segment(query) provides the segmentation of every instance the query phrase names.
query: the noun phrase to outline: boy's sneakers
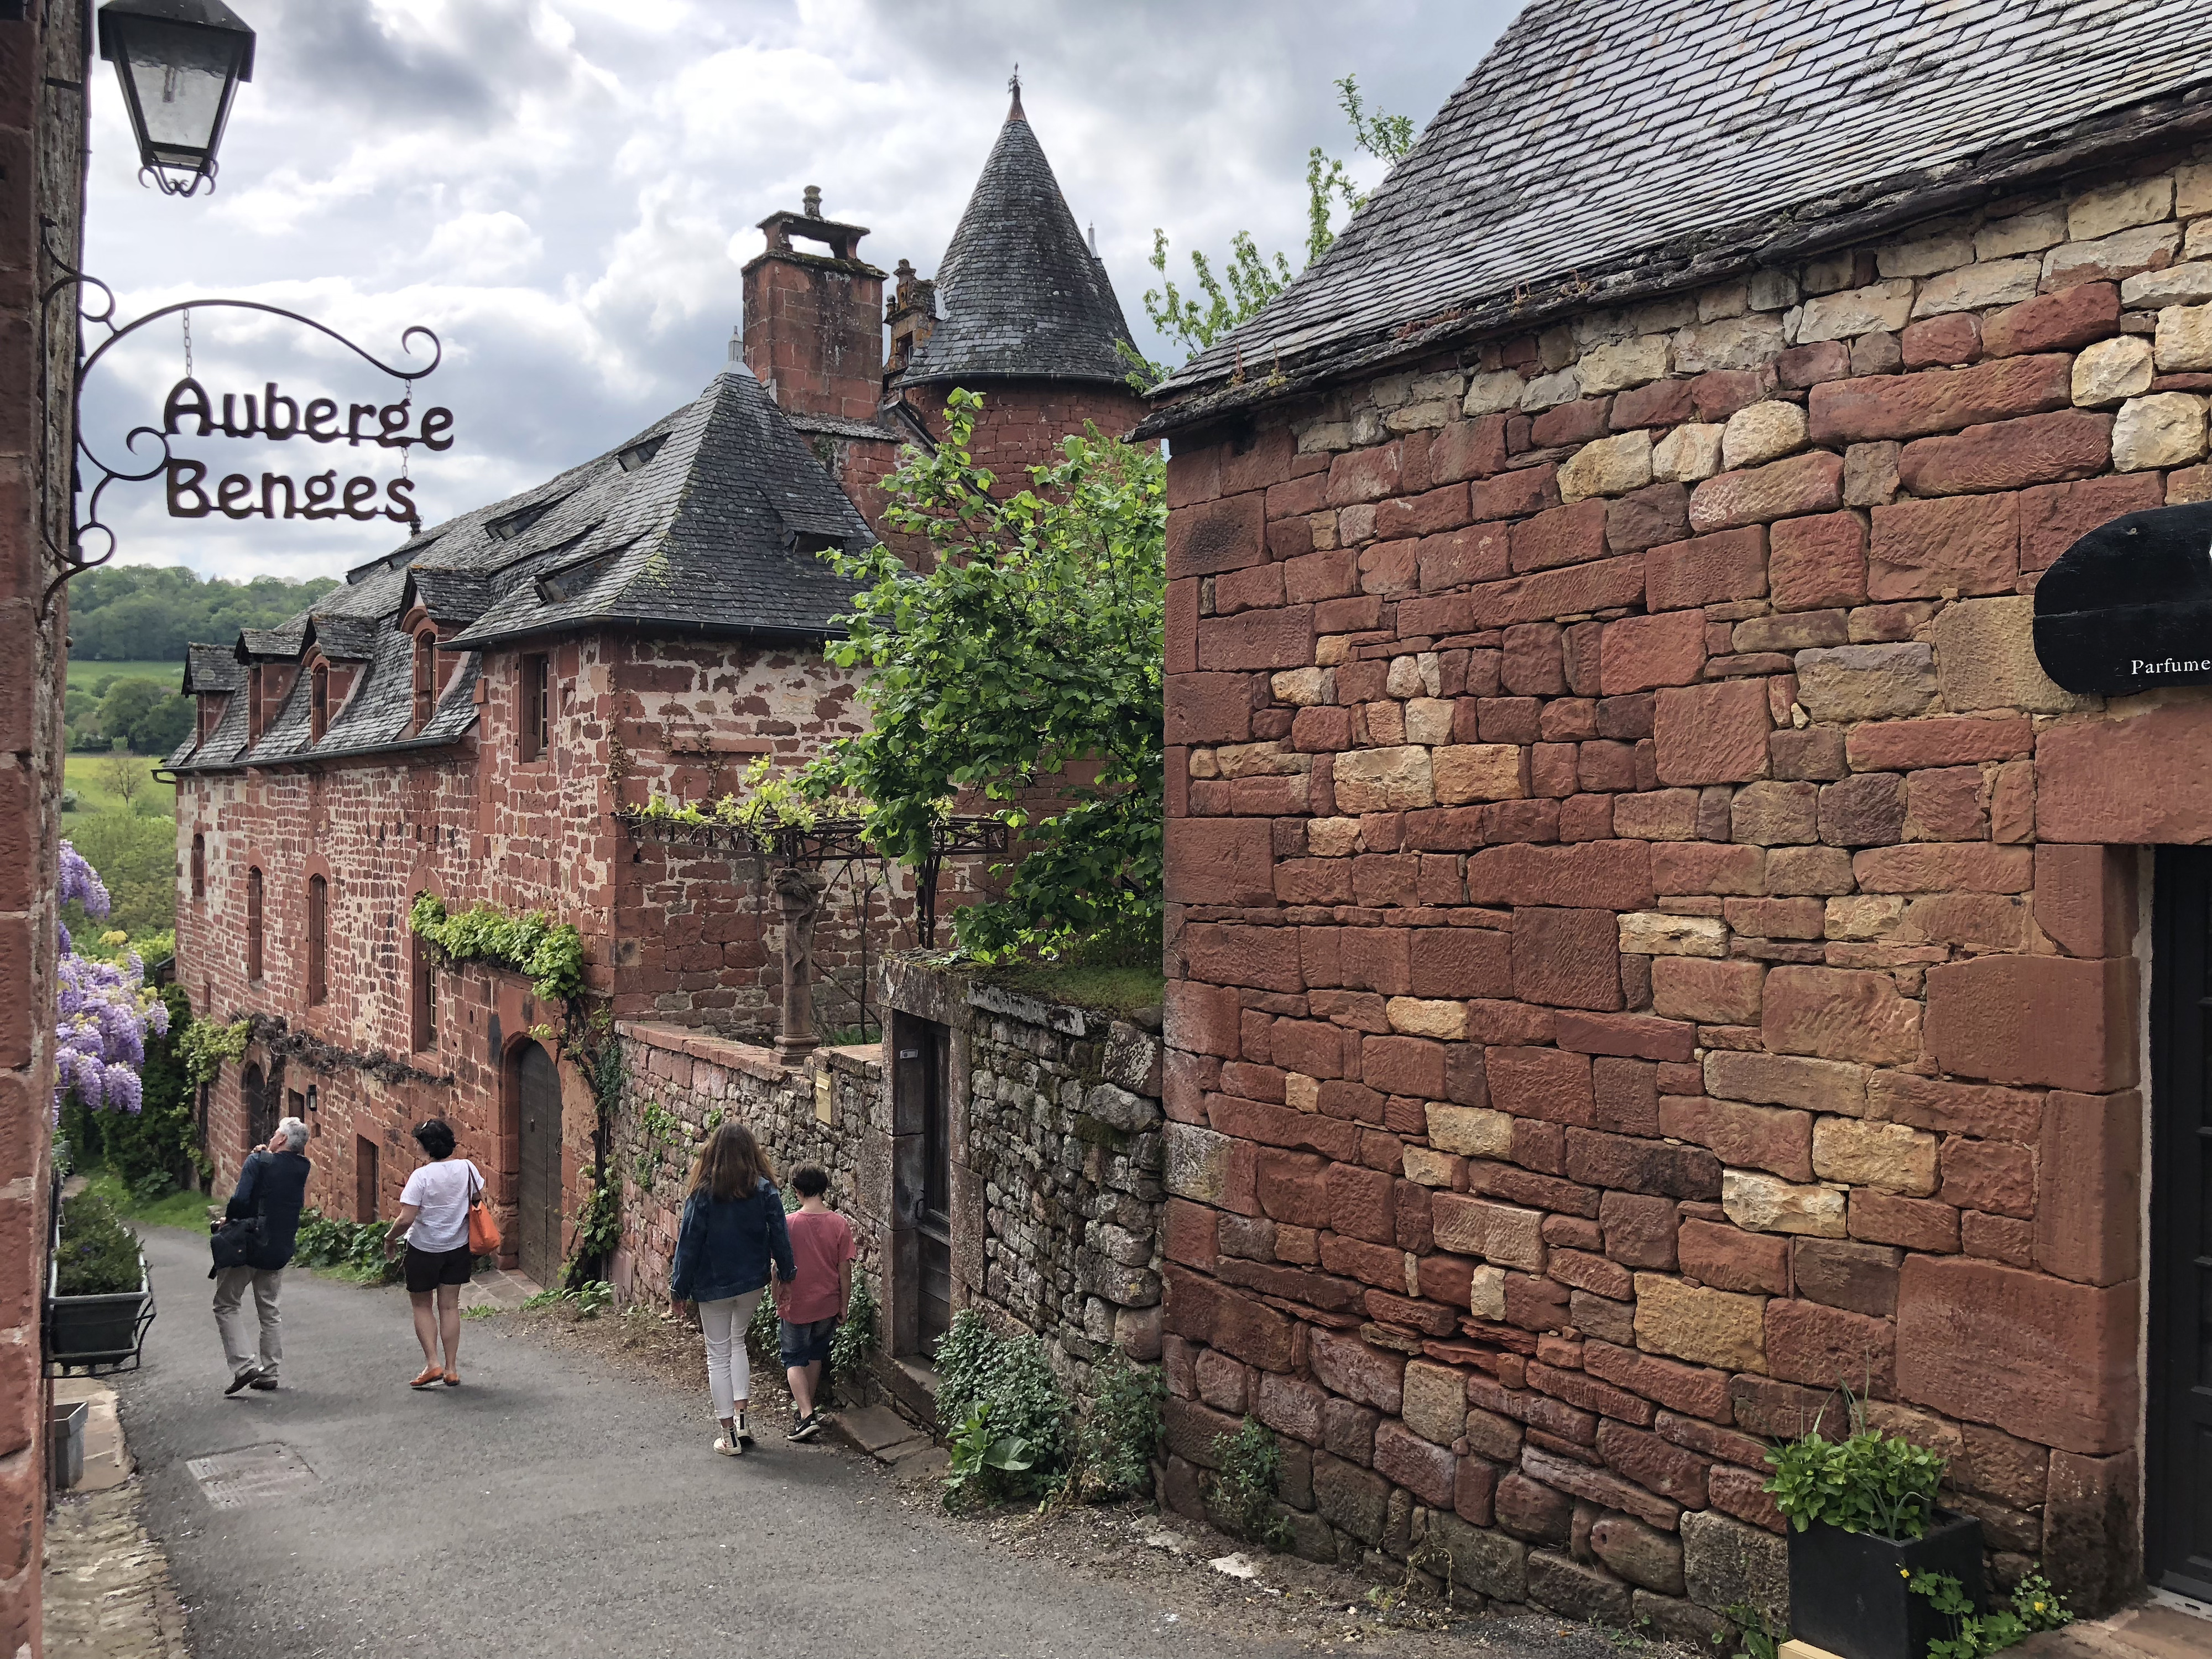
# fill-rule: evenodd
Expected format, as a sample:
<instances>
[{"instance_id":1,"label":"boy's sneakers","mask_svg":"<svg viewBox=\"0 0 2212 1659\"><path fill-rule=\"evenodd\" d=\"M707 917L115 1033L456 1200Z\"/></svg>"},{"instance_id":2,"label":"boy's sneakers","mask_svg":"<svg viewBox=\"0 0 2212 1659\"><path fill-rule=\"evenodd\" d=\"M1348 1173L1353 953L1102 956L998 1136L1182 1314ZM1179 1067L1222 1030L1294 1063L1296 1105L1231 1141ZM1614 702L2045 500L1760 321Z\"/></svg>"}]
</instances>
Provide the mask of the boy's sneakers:
<instances>
[{"instance_id":1,"label":"boy's sneakers","mask_svg":"<svg viewBox=\"0 0 2212 1659\"><path fill-rule=\"evenodd\" d=\"M821 1411L818 1407L796 1422L788 1432L787 1438L799 1442L811 1441L824 1425Z\"/></svg>"}]
</instances>

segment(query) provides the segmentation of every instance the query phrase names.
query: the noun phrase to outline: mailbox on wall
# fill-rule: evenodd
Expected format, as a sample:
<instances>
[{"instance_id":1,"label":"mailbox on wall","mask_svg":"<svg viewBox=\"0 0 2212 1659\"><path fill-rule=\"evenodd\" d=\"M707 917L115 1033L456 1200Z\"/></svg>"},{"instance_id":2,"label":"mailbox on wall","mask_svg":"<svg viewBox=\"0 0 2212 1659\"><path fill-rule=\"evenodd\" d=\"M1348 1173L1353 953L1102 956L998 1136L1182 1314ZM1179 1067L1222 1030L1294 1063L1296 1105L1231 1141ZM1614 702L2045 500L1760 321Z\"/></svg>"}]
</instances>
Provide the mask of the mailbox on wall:
<instances>
[{"instance_id":1,"label":"mailbox on wall","mask_svg":"<svg viewBox=\"0 0 2212 1659\"><path fill-rule=\"evenodd\" d=\"M2172 685L2212 684L2212 502L2159 508L2120 517L2081 536L2045 572L2034 592L2033 646L2045 672L2063 689L2077 693L2118 696Z\"/></svg>"}]
</instances>

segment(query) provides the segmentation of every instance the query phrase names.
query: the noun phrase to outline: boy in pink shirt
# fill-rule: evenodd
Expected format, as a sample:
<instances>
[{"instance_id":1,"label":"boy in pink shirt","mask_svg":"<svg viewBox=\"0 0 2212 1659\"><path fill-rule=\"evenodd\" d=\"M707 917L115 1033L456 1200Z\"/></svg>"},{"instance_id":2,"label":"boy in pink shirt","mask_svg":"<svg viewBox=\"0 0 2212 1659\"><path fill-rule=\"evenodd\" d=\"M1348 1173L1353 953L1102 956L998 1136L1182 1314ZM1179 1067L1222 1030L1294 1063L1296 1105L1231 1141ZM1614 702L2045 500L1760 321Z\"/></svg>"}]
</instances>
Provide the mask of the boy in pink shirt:
<instances>
[{"instance_id":1,"label":"boy in pink shirt","mask_svg":"<svg viewBox=\"0 0 2212 1659\"><path fill-rule=\"evenodd\" d=\"M803 1200L787 1222L795 1267L793 1278L775 1286L781 1354L794 1407L794 1422L787 1437L799 1442L813 1439L823 1426L822 1414L815 1404L832 1339L848 1303L856 1246L848 1221L826 1206L829 1176L818 1166L805 1165L794 1170L791 1182Z\"/></svg>"}]
</instances>

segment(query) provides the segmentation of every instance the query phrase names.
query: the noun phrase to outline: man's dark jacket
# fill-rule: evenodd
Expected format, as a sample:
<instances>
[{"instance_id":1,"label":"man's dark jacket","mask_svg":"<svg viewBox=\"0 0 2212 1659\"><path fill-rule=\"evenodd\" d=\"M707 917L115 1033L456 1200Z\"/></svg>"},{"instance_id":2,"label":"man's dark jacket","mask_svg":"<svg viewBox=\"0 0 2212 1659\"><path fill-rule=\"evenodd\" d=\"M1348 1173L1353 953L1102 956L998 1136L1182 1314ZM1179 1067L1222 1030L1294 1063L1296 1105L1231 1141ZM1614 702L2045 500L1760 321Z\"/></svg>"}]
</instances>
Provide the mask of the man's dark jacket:
<instances>
[{"instance_id":1,"label":"man's dark jacket","mask_svg":"<svg viewBox=\"0 0 2212 1659\"><path fill-rule=\"evenodd\" d=\"M290 1152L272 1153L263 1148L247 1157L237 1187L226 1208L227 1218L259 1217L261 1243L246 1264L258 1270L278 1270L288 1265L294 1251L296 1231L311 1168L310 1161L302 1154Z\"/></svg>"}]
</instances>

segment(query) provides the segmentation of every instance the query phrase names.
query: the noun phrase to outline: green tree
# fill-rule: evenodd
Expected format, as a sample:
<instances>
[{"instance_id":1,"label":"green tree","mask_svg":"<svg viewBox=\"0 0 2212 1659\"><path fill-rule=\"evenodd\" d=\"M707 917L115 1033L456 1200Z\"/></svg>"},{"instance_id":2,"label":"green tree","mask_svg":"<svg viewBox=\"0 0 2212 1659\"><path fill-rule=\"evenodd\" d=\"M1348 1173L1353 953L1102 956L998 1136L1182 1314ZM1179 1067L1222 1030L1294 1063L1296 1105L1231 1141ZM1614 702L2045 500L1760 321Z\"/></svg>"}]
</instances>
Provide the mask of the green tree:
<instances>
[{"instance_id":1,"label":"green tree","mask_svg":"<svg viewBox=\"0 0 2212 1659\"><path fill-rule=\"evenodd\" d=\"M1002 899L960 908L954 921L962 945L983 955L1091 941L1105 954L1156 952L1159 921L1164 765L1161 687L1165 509L1164 459L1156 451L1088 434L1063 440L1060 461L1030 469L1031 487L1002 497L969 450L981 396L955 390L946 404L946 431L934 454L909 448L886 482L890 525L930 543L935 568L919 578L880 544L866 555L824 554L842 574L863 581L833 659L869 670L861 694L872 708L870 732L835 744L811 766L806 782L819 793L849 790L868 802L867 830L876 847L912 866L922 863L935 829L962 791L978 791L1029 843ZM1042 780L1072 804L1035 823L1013 800ZM1077 761L1097 764L1094 784L1053 775Z\"/></svg>"},{"instance_id":2,"label":"green tree","mask_svg":"<svg viewBox=\"0 0 2212 1659\"><path fill-rule=\"evenodd\" d=\"M1156 228L1150 264L1160 277L1160 287L1147 289L1141 298L1154 329L1182 348L1186 359L1255 313L1293 280L1295 272L1283 252L1262 254L1249 231L1237 232L1218 272L1202 250L1190 253L1195 292L1185 294L1169 273L1170 246L1165 232ZM1335 240L1332 219L1339 204L1353 213L1366 203L1368 194L1358 190L1345 163L1315 145L1310 151L1307 167L1308 222L1305 264L1317 258ZM1334 82L1357 149L1394 166L1411 148L1415 137L1412 118L1369 110L1353 75ZM1150 362L1125 343L1121 348L1133 389L1146 392L1172 372L1168 366Z\"/></svg>"},{"instance_id":3,"label":"green tree","mask_svg":"<svg viewBox=\"0 0 2212 1659\"><path fill-rule=\"evenodd\" d=\"M227 642L242 628L268 628L297 613L339 584L327 578L302 581L261 576L245 582L201 578L186 568L133 566L89 571L70 585L70 619L73 656L81 661L182 661L188 641Z\"/></svg>"},{"instance_id":4,"label":"green tree","mask_svg":"<svg viewBox=\"0 0 2212 1659\"><path fill-rule=\"evenodd\" d=\"M102 933L120 930L137 940L174 928L177 862L176 824L170 817L108 811L84 814L72 823L69 838L80 854L98 871L112 897L112 910L104 921L87 916L75 902L64 907L62 919L83 952L91 954Z\"/></svg>"},{"instance_id":5,"label":"green tree","mask_svg":"<svg viewBox=\"0 0 2212 1659\"><path fill-rule=\"evenodd\" d=\"M82 701L74 705L64 696L64 720L70 724L70 744L80 752L123 739L133 753L165 755L172 751L191 729L195 714L191 701L164 683L143 676L104 679L105 689L89 708Z\"/></svg>"}]
</instances>

